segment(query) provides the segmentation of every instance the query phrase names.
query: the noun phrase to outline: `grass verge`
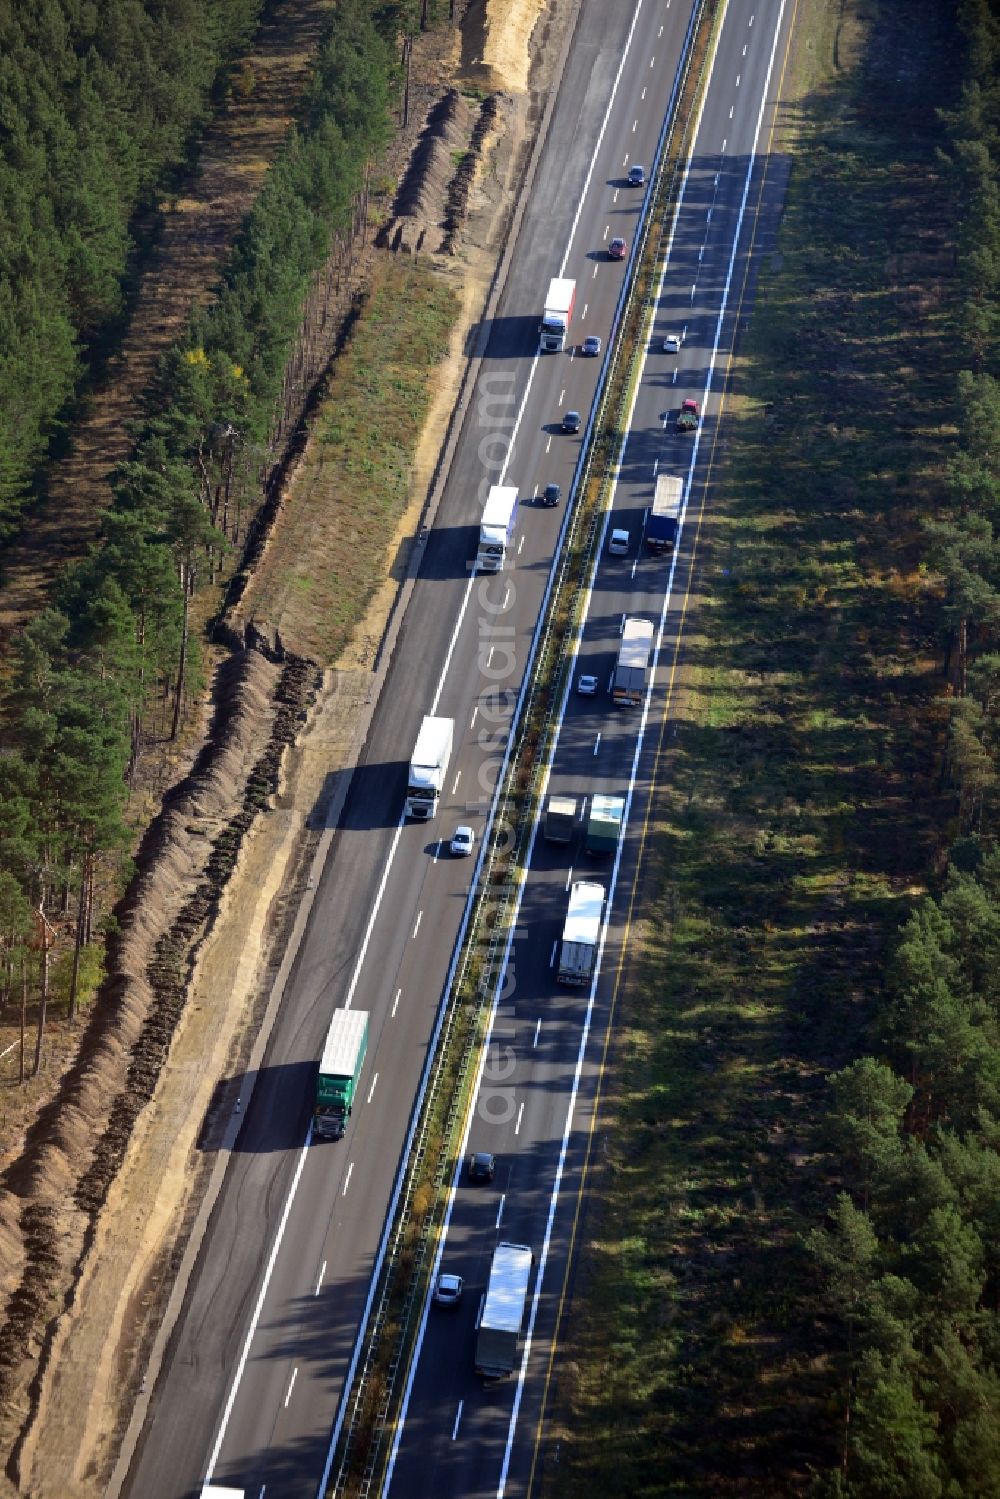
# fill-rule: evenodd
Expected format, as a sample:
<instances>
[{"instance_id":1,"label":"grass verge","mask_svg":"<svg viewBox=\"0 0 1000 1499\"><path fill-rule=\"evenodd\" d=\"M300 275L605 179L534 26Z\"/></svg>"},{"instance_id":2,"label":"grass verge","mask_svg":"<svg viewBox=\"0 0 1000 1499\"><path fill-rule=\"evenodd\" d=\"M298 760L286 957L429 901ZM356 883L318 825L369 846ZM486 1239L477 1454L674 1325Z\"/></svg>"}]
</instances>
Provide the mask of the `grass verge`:
<instances>
[{"instance_id":1,"label":"grass verge","mask_svg":"<svg viewBox=\"0 0 1000 1499\"><path fill-rule=\"evenodd\" d=\"M934 105L949 102L949 41L939 7L885 0L874 10L803 0L771 169L795 147L779 244L764 263L751 329L727 399L726 456L700 536L700 568L669 718L678 731L661 750L642 892L605 1094L608 1132L595 1159L572 1312L565 1331L542 1489L548 1495L777 1494L804 1492L834 1462L825 1336L800 1235L822 1217L837 1170L812 1122L825 1077L860 1051L885 948L948 833L937 791L941 679L935 602L920 565L919 519L932 510L956 355L949 341L948 189L939 172Z\"/></svg>"},{"instance_id":2,"label":"grass verge","mask_svg":"<svg viewBox=\"0 0 1000 1499\"><path fill-rule=\"evenodd\" d=\"M375 591L385 582L387 550L391 554L400 521L407 510L414 453L435 393L434 371L447 355L450 335L461 310L452 283L429 263L379 256L373 268L370 287L316 411L312 439L294 485L291 503L270 545L264 567L253 588L254 615L276 626L287 644L322 663L331 664L341 655ZM402 563L393 558L393 577L397 577Z\"/></svg>"}]
</instances>

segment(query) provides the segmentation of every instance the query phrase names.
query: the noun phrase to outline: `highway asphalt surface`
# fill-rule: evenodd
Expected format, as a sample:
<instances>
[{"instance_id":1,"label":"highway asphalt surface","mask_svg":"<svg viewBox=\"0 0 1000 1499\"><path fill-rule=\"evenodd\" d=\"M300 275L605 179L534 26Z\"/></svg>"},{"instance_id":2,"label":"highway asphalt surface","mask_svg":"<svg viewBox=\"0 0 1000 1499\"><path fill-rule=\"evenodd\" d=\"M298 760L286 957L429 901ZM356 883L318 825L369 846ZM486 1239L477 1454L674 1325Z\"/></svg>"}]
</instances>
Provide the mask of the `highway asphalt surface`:
<instances>
[{"instance_id":1,"label":"highway asphalt surface","mask_svg":"<svg viewBox=\"0 0 1000 1499\"><path fill-rule=\"evenodd\" d=\"M680 638L729 352L747 311L751 263L772 241L785 174L782 164L766 160L771 112L787 41L790 7L756 0L733 0L726 13L657 303L648 352L622 452L612 523L629 528L632 544L627 558L600 553L576 671L598 676L597 696L568 695L548 790L582 799L596 791L632 797L621 866L586 855L580 833L570 847L548 844L537 836L517 918L507 979L466 1147L496 1153L497 1171L492 1184L473 1184L459 1171L438 1266L464 1278L463 1300L455 1307L427 1307L387 1489L392 1496L470 1496L533 1493L541 1472L551 1353L572 1271L576 1207L583 1188L598 1086L650 787L664 729L669 736L669 687ZM537 1267L526 1313L522 1365L507 1382L486 1386L473 1372L475 1333L494 1247L501 1240L530 1245ZM571 879L596 879L610 890L618 876L602 966L593 994L557 986L554 967ZM607 694L624 613L643 615L663 626L658 675L648 714L613 709ZM657 472L695 477L676 565L643 549L641 535ZM695 398L705 410L699 438L678 434L673 424L684 397ZM679 355L663 351L664 336L675 331L685 334Z\"/></svg>"},{"instance_id":2,"label":"highway asphalt surface","mask_svg":"<svg viewBox=\"0 0 1000 1499\"><path fill-rule=\"evenodd\" d=\"M578 359L573 350L535 360L538 322L547 281L560 272L579 281L572 337L609 333L626 268L605 255L609 236L635 237L645 193L624 183L629 164L651 162L691 9L681 0L641 0L637 7L584 1L500 308L362 762L356 772L253 1096L150 1407L125 1490L136 1499L197 1495L208 1478L272 1498L317 1492L326 1463L330 1436L366 1301L384 1221L465 903L471 864L438 852L459 821L481 831L564 512L533 507L529 498L554 479L567 495L582 440L556 431L563 409L590 411L601 361ZM357 1105L344 1140L305 1149L316 1066L332 1009L346 1003L372 1013L370 1042ZM399 823L408 757L423 714L433 710L456 718L456 745L443 806L432 826ZM524 496L512 567L497 579L469 580L486 487L504 477Z\"/></svg>"}]
</instances>

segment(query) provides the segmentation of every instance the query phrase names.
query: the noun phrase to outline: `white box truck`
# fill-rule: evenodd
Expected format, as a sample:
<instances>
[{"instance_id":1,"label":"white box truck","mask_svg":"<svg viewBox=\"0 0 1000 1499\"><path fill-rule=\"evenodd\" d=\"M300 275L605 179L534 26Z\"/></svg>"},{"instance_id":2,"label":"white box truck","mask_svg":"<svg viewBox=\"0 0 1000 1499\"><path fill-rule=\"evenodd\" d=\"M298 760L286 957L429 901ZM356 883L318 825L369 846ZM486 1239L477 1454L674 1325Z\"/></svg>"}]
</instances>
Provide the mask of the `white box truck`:
<instances>
[{"instance_id":1,"label":"white box truck","mask_svg":"<svg viewBox=\"0 0 1000 1499\"><path fill-rule=\"evenodd\" d=\"M560 983L577 986L588 985L592 976L598 947L605 894L603 885L586 881L577 881L571 887L569 903L563 929L557 978Z\"/></svg>"},{"instance_id":2,"label":"white box truck","mask_svg":"<svg viewBox=\"0 0 1000 1499\"><path fill-rule=\"evenodd\" d=\"M512 1372L515 1367L534 1256L529 1246L502 1242L495 1248L485 1297L477 1326L475 1350L475 1370L489 1380L500 1379Z\"/></svg>"},{"instance_id":3,"label":"white box truck","mask_svg":"<svg viewBox=\"0 0 1000 1499\"><path fill-rule=\"evenodd\" d=\"M453 747L454 720L442 717L424 716L409 767L406 803L406 815L418 820L429 821L436 813Z\"/></svg>"},{"instance_id":4,"label":"white box truck","mask_svg":"<svg viewBox=\"0 0 1000 1499\"><path fill-rule=\"evenodd\" d=\"M563 351L566 346L570 322L575 303L576 284L574 280L566 278L554 278L550 282L544 306L540 332L542 348L547 351Z\"/></svg>"},{"instance_id":5,"label":"white box truck","mask_svg":"<svg viewBox=\"0 0 1000 1499\"><path fill-rule=\"evenodd\" d=\"M639 617L625 617L621 641L612 684L612 699L616 706L624 707L641 705L646 691L648 668L653 645L654 629L652 622Z\"/></svg>"},{"instance_id":6,"label":"white box truck","mask_svg":"<svg viewBox=\"0 0 1000 1499\"><path fill-rule=\"evenodd\" d=\"M516 522L518 493L516 486L491 486L488 493L481 522L476 564L479 570L498 573L504 566L507 549L512 541Z\"/></svg>"}]
</instances>

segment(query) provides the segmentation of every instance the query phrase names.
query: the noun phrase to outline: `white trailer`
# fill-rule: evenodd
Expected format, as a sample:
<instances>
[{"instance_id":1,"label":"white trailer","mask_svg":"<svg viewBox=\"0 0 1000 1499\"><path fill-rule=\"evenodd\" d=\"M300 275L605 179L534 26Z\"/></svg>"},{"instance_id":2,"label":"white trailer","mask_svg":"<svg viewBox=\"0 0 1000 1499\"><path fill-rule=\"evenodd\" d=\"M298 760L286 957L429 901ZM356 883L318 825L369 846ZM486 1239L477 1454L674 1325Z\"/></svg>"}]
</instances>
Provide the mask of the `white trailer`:
<instances>
[{"instance_id":1,"label":"white trailer","mask_svg":"<svg viewBox=\"0 0 1000 1499\"><path fill-rule=\"evenodd\" d=\"M653 646L654 628L651 622L640 617L627 617L624 621L621 641L612 684L612 698L615 704L623 707L640 705L645 695L648 677L648 669Z\"/></svg>"},{"instance_id":2,"label":"white trailer","mask_svg":"<svg viewBox=\"0 0 1000 1499\"><path fill-rule=\"evenodd\" d=\"M503 568L506 558L506 551L512 540L516 523L518 492L516 486L491 486L488 493L481 522L476 565L482 571L498 572Z\"/></svg>"},{"instance_id":3,"label":"white trailer","mask_svg":"<svg viewBox=\"0 0 1000 1499\"><path fill-rule=\"evenodd\" d=\"M567 278L554 278L550 282L544 306L540 332L542 349L549 351L562 351L566 346L570 322L575 302L576 282Z\"/></svg>"},{"instance_id":4,"label":"white trailer","mask_svg":"<svg viewBox=\"0 0 1000 1499\"><path fill-rule=\"evenodd\" d=\"M560 983L582 987L589 983L593 973L600 933L602 915L606 892L602 885L586 881L577 881L571 887L569 904L563 930L557 979Z\"/></svg>"},{"instance_id":5,"label":"white trailer","mask_svg":"<svg viewBox=\"0 0 1000 1499\"><path fill-rule=\"evenodd\" d=\"M529 1246L502 1242L495 1247L485 1299L477 1326L475 1353L475 1370L489 1380L499 1379L511 1373L515 1365L534 1257Z\"/></svg>"},{"instance_id":6,"label":"white trailer","mask_svg":"<svg viewBox=\"0 0 1000 1499\"><path fill-rule=\"evenodd\" d=\"M406 803L406 816L420 820L429 821L436 813L453 747L454 721L449 718L424 716L409 767Z\"/></svg>"},{"instance_id":7,"label":"white trailer","mask_svg":"<svg viewBox=\"0 0 1000 1499\"><path fill-rule=\"evenodd\" d=\"M675 545L683 497L684 481L678 477L662 474L657 476L653 503L648 518L645 536L646 544L652 551L671 551Z\"/></svg>"}]
</instances>

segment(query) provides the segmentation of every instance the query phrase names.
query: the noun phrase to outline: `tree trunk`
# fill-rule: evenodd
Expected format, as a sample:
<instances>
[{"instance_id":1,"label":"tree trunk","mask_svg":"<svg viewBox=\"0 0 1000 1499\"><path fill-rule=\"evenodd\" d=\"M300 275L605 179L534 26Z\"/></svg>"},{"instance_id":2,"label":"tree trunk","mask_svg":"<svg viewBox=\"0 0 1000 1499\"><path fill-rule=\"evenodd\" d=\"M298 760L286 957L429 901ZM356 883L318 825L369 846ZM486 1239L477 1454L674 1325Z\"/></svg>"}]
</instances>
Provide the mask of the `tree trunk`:
<instances>
[{"instance_id":1,"label":"tree trunk","mask_svg":"<svg viewBox=\"0 0 1000 1499\"><path fill-rule=\"evenodd\" d=\"M181 580L183 599L182 632L170 738L172 742L176 739L179 729L185 679L189 624L189 607L188 570L186 564L181 568Z\"/></svg>"},{"instance_id":2,"label":"tree trunk","mask_svg":"<svg viewBox=\"0 0 1000 1499\"><path fill-rule=\"evenodd\" d=\"M21 980L20 1034L19 1084L23 1084L25 1080L27 1003L27 996L28 988L26 958L23 949L20 956Z\"/></svg>"},{"instance_id":3,"label":"tree trunk","mask_svg":"<svg viewBox=\"0 0 1000 1499\"><path fill-rule=\"evenodd\" d=\"M82 861L72 969L68 1008L68 1017L71 1022L75 1020L76 1016L80 961L82 948L86 901L87 872L89 865L89 855L85 855Z\"/></svg>"},{"instance_id":4,"label":"tree trunk","mask_svg":"<svg viewBox=\"0 0 1000 1499\"><path fill-rule=\"evenodd\" d=\"M40 1068L48 999L49 961L49 947L47 926L44 916L40 908L42 927L41 988L33 1072L32 1076L37 1076Z\"/></svg>"}]
</instances>

